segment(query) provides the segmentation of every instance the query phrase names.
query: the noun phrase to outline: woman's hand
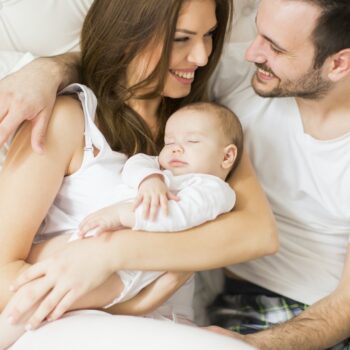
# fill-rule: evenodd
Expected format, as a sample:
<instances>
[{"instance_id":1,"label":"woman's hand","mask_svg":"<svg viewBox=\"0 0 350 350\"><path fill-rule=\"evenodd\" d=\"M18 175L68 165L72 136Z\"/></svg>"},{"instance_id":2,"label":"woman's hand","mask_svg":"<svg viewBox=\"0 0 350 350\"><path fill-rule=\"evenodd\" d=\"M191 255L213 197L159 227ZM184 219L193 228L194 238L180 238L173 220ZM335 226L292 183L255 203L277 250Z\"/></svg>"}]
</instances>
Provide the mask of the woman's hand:
<instances>
[{"instance_id":1,"label":"woman's hand","mask_svg":"<svg viewBox=\"0 0 350 350\"><path fill-rule=\"evenodd\" d=\"M149 218L154 221L156 219L158 212L160 206L165 216L168 214L168 200L179 200L179 198L171 192L169 190L167 186L164 182L163 175L155 174L150 176L143 180L139 187L139 191L134 204L134 209L135 209L142 204L143 208L143 215L145 219Z\"/></svg>"},{"instance_id":2,"label":"woman's hand","mask_svg":"<svg viewBox=\"0 0 350 350\"><path fill-rule=\"evenodd\" d=\"M97 254L98 250L98 241L93 238L85 240L81 240L69 243L65 249L55 254L51 258L35 264L28 269L21 275L17 279L13 286L13 290L16 292L11 301L11 308L7 313L14 323L20 322L28 310L38 303L36 310L28 320L27 325L27 329L34 329L39 326L42 321L46 319L56 319L69 309L72 304L88 292L100 285L114 272L109 269L108 263L103 259L105 254Z\"/></svg>"}]
</instances>

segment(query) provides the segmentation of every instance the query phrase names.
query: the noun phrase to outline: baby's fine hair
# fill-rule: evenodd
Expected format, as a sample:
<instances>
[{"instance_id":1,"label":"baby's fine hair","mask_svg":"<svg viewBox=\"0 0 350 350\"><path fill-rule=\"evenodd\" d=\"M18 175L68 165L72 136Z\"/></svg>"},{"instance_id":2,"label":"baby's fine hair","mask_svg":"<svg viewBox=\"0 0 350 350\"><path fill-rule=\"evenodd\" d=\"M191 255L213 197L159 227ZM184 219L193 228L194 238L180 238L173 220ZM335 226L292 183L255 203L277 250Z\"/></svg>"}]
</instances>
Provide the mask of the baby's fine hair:
<instances>
[{"instance_id":1,"label":"baby's fine hair","mask_svg":"<svg viewBox=\"0 0 350 350\"><path fill-rule=\"evenodd\" d=\"M241 124L238 118L232 110L225 106L221 104L214 102L197 102L186 105L180 109L185 110L192 110L212 113L218 119L223 135L226 139L228 144L234 144L237 148L237 156L232 169L230 170L230 176L234 170L238 165L240 161L243 151L243 132Z\"/></svg>"}]
</instances>

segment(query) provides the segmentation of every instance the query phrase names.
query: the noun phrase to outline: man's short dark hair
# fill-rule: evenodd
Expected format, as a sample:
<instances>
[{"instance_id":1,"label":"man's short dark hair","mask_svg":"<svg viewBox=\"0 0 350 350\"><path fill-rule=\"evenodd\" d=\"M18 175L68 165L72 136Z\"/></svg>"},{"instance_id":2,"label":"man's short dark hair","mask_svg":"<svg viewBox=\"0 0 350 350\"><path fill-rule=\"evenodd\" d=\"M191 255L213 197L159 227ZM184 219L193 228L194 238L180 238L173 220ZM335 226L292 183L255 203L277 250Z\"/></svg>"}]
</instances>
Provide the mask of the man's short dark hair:
<instances>
[{"instance_id":1,"label":"man's short dark hair","mask_svg":"<svg viewBox=\"0 0 350 350\"><path fill-rule=\"evenodd\" d=\"M295 0L298 1L303 1L315 5L321 9L321 13L313 32L312 39L316 49L314 61L314 68L320 68L328 57L342 50L350 47L350 0Z\"/></svg>"}]
</instances>

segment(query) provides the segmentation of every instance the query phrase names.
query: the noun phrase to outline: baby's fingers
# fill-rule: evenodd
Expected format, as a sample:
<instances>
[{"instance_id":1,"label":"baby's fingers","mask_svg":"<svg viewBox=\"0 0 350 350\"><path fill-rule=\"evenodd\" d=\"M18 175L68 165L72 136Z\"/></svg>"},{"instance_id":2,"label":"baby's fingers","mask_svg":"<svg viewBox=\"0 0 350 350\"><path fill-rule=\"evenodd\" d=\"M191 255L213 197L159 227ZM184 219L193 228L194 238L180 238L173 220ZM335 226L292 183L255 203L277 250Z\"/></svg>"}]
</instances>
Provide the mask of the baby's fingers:
<instances>
[{"instance_id":1,"label":"baby's fingers","mask_svg":"<svg viewBox=\"0 0 350 350\"><path fill-rule=\"evenodd\" d=\"M153 195L152 198L150 205L149 218L153 221L155 221L157 216L160 203L159 196L157 195Z\"/></svg>"},{"instance_id":2,"label":"baby's fingers","mask_svg":"<svg viewBox=\"0 0 350 350\"><path fill-rule=\"evenodd\" d=\"M144 219L148 219L150 214L151 197L145 196L144 195L143 201L143 205L142 209L143 213L143 217Z\"/></svg>"},{"instance_id":3,"label":"baby's fingers","mask_svg":"<svg viewBox=\"0 0 350 350\"><path fill-rule=\"evenodd\" d=\"M179 201L180 199L180 197L173 193L169 191L168 193L167 191L167 196L168 200L172 200Z\"/></svg>"},{"instance_id":4,"label":"baby's fingers","mask_svg":"<svg viewBox=\"0 0 350 350\"><path fill-rule=\"evenodd\" d=\"M79 237L83 238L84 237L86 236L88 232L97 228L98 228L99 224L99 222L94 220L84 220L79 226Z\"/></svg>"},{"instance_id":5,"label":"baby's fingers","mask_svg":"<svg viewBox=\"0 0 350 350\"><path fill-rule=\"evenodd\" d=\"M168 215L168 199L167 195L161 195L160 198L160 204L162 211L165 217L166 216Z\"/></svg>"},{"instance_id":6,"label":"baby's fingers","mask_svg":"<svg viewBox=\"0 0 350 350\"><path fill-rule=\"evenodd\" d=\"M135 200L132 207L132 209L134 212L143 201L144 198L143 195L138 195Z\"/></svg>"}]
</instances>

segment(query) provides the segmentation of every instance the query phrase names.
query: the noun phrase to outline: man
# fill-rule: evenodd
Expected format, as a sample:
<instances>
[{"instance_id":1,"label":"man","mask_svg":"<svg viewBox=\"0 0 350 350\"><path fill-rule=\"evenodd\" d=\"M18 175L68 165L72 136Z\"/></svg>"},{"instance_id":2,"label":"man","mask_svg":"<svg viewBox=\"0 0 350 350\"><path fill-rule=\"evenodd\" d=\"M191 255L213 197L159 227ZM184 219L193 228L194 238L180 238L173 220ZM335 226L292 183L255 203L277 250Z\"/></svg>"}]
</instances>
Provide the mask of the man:
<instances>
[{"instance_id":1,"label":"man","mask_svg":"<svg viewBox=\"0 0 350 350\"><path fill-rule=\"evenodd\" d=\"M277 221L280 237L280 250L276 255L229 267L229 276L237 279L227 278L225 292L210 309L212 323L246 334L240 338L262 349L323 349L335 346L334 349L350 349L349 341L338 344L350 336L350 264L348 239L350 231L350 20L350 2L346 0L261 0L256 19L257 36L245 53L245 58L255 64L253 76L240 64L239 52L243 49L234 45L228 46L213 85L213 92L219 101L233 109L240 118L245 130L246 144L262 185L268 196ZM215 330L234 337L238 335L221 329Z\"/></svg>"}]
</instances>

